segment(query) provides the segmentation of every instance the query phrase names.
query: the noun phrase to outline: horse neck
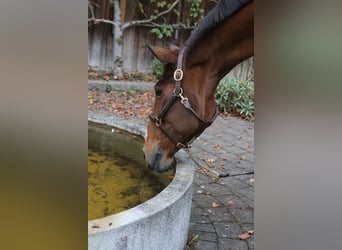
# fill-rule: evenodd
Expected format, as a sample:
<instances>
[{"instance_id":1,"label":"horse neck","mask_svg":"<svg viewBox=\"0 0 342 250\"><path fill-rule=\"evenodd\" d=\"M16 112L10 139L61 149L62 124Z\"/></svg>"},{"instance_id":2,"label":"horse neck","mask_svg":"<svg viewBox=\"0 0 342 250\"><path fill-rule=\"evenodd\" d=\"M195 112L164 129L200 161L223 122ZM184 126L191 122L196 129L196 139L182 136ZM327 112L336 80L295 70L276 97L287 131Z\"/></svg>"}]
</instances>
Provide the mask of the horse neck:
<instances>
[{"instance_id":1,"label":"horse neck","mask_svg":"<svg viewBox=\"0 0 342 250\"><path fill-rule=\"evenodd\" d=\"M208 112L208 108L215 106L215 90L220 80L235 66L244 60L252 56L254 52L254 10L254 2L251 2L216 26L200 38L187 55L185 63L189 78L191 81L191 90L197 92L197 103L207 103L203 107L199 107L202 113Z\"/></svg>"}]
</instances>

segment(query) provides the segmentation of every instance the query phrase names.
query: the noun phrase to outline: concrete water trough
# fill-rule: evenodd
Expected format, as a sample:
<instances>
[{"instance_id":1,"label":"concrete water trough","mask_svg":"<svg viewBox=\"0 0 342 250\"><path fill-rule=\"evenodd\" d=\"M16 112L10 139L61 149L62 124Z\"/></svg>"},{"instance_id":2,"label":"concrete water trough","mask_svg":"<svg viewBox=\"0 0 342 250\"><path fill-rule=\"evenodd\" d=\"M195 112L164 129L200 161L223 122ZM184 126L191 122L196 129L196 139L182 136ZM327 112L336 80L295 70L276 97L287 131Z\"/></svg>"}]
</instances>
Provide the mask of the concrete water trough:
<instances>
[{"instance_id":1,"label":"concrete water trough","mask_svg":"<svg viewBox=\"0 0 342 250\"><path fill-rule=\"evenodd\" d=\"M192 196L192 185L194 177L194 166L183 150L176 154L177 165L175 175L171 183L161 192L151 199L137 206L125 211L99 219L88 221L88 249L93 250L97 249L105 250L109 249L128 250L159 250L164 249L183 250L186 244L189 224ZM97 123L115 127L137 135L145 136L146 132L145 127L132 123L128 122L117 117L88 113L88 120Z\"/></svg>"}]
</instances>

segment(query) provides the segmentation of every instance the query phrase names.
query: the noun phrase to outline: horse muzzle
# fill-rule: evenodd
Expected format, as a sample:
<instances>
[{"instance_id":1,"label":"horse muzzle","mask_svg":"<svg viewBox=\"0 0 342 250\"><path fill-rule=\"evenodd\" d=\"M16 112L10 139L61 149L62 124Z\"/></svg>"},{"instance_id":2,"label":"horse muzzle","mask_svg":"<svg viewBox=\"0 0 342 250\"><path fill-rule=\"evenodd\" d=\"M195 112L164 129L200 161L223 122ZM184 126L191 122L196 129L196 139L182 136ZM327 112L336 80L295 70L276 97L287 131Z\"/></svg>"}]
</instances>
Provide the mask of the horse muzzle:
<instances>
[{"instance_id":1,"label":"horse muzzle","mask_svg":"<svg viewBox=\"0 0 342 250\"><path fill-rule=\"evenodd\" d=\"M146 162L148 166L151 170L154 170L160 173L164 172L175 166L175 162L174 158L169 158L165 157L165 155L161 149L155 148L152 150L150 154L148 154L146 149L144 148L143 147L144 157Z\"/></svg>"}]
</instances>

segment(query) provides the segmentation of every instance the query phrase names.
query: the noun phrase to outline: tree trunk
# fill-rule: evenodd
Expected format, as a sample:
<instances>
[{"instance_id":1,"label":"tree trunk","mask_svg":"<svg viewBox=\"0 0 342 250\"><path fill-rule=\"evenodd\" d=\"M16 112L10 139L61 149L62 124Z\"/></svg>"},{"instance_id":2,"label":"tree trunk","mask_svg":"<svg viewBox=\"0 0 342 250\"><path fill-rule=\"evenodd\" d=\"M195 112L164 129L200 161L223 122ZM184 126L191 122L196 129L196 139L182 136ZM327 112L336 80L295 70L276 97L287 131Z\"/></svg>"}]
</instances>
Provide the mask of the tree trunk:
<instances>
[{"instance_id":1,"label":"tree trunk","mask_svg":"<svg viewBox=\"0 0 342 250\"><path fill-rule=\"evenodd\" d=\"M123 62L122 61L122 34L121 25L120 27L116 26L113 26L113 43L114 47L113 52L113 56L114 60L113 65L114 71L114 75L120 78L123 76L122 67ZM114 0L114 10L113 21L119 24L121 24L121 15L120 4L120 0Z\"/></svg>"}]
</instances>

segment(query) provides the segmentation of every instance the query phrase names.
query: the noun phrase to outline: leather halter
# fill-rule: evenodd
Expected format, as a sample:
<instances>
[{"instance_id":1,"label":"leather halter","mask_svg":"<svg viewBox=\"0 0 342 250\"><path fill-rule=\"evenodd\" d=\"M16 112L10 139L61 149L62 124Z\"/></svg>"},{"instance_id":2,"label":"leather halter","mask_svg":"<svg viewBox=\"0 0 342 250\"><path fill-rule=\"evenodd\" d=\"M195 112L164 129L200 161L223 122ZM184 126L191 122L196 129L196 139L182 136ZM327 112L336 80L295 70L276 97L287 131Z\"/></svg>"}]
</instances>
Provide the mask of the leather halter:
<instances>
[{"instance_id":1,"label":"leather halter","mask_svg":"<svg viewBox=\"0 0 342 250\"><path fill-rule=\"evenodd\" d=\"M192 108L188 98L183 96L183 90L181 86L181 82L183 78L183 62L184 52L186 47L183 47L180 51L178 57L176 70L174 72L174 76L175 86L174 91L168 102L166 104L161 110L157 116L150 114L149 117L155 124L169 139L175 143L177 148L181 149L182 148L189 148L194 139L200 135L207 127L209 127L216 118L218 114L218 109L216 106L215 112L213 116L210 120L205 120ZM195 116L201 123L200 127L195 133L193 137L190 141L183 143L178 141L163 125L163 121L169 109L179 97L181 104Z\"/></svg>"}]
</instances>

